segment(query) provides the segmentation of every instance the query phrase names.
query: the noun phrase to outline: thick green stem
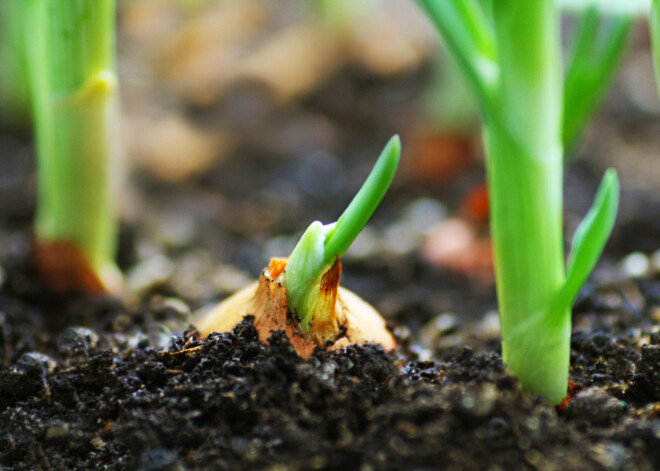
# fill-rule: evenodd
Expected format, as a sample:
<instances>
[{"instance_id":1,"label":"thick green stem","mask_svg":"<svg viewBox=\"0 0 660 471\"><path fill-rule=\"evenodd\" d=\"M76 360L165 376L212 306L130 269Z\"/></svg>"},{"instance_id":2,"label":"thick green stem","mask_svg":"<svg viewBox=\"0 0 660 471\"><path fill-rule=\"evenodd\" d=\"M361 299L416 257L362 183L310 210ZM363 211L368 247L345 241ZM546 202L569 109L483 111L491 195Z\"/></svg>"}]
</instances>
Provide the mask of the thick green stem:
<instances>
[{"instance_id":1,"label":"thick green stem","mask_svg":"<svg viewBox=\"0 0 660 471\"><path fill-rule=\"evenodd\" d=\"M114 255L116 232L115 214L111 192L111 163L116 153L118 116L117 101L117 81L115 69L115 0L27 0L26 32L28 39L28 63L34 100L34 115L36 127L39 177L36 234L40 242L70 242L82 251L91 267L102 280L115 275Z\"/></svg>"},{"instance_id":2,"label":"thick green stem","mask_svg":"<svg viewBox=\"0 0 660 471\"><path fill-rule=\"evenodd\" d=\"M487 147L492 229L496 263L497 288L502 329L503 359L526 388L544 395L554 402L559 402L565 396L568 373L568 351L570 335L570 310L551 316L549 310L564 280L562 228L562 211L561 74L559 20L553 3L545 0L499 0L493 11L500 64L499 99L497 112L488 116Z\"/></svg>"},{"instance_id":3,"label":"thick green stem","mask_svg":"<svg viewBox=\"0 0 660 471\"><path fill-rule=\"evenodd\" d=\"M544 395L554 402L559 402L565 396L568 372L570 329L570 308L550 316L550 307L564 280L561 223L562 153L556 149L530 151L523 148L503 130L492 126L488 134L488 167L491 204L491 224L495 251L497 287L502 333L503 360L519 379L525 388Z\"/></svg>"}]
</instances>

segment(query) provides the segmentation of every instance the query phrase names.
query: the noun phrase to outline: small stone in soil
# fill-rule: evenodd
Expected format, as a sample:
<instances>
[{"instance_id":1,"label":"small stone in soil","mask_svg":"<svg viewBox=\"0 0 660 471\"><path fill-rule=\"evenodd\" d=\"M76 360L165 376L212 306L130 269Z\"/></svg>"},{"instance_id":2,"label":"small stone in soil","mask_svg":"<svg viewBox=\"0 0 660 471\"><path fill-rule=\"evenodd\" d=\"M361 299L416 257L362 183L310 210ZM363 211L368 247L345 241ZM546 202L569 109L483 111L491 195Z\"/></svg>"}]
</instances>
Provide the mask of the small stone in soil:
<instances>
[{"instance_id":1,"label":"small stone in soil","mask_svg":"<svg viewBox=\"0 0 660 471\"><path fill-rule=\"evenodd\" d=\"M644 276L648 272L650 264L648 257L644 253L638 252L633 252L625 257L620 264L622 272L629 277L639 277Z\"/></svg>"},{"instance_id":2,"label":"small stone in soil","mask_svg":"<svg viewBox=\"0 0 660 471\"><path fill-rule=\"evenodd\" d=\"M69 423L58 421L53 421L47 429L44 437L47 442L57 442L67 438L70 436L70 431L71 427Z\"/></svg>"},{"instance_id":3,"label":"small stone in soil","mask_svg":"<svg viewBox=\"0 0 660 471\"><path fill-rule=\"evenodd\" d=\"M103 448L105 446L105 442L99 437L95 437L90 440L90 443L94 448L99 449Z\"/></svg>"},{"instance_id":4,"label":"small stone in soil","mask_svg":"<svg viewBox=\"0 0 660 471\"><path fill-rule=\"evenodd\" d=\"M575 420L581 425L607 426L612 424L623 415L625 411L626 403L611 396L604 389L597 387L592 387L579 393L571 401L566 411L566 415Z\"/></svg>"},{"instance_id":5,"label":"small stone in soil","mask_svg":"<svg viewBox=\"0 0 660 471\"><path fill-rule=\"evenodd\" d=\"M35 375L42 377L46 375L46 373L52 373L56 366L56 362L50 357L48 355L36 352L29 352L22 355L16 365L16 369L30 375Z\"/></svg>"},{"instance_id":6,"label":"small stone in soil","mask_svg":"<svg viewBox=\"0 0 660 471\"><path fill-rule=\"evenodd\" d=\"M423 326L419 333L419 340L422 345L428 348L432 348L434 345L437 338L446 334L454 330L457 325L457 319L455 314L451 313L443 313L433 318Z\"/></svg>"},{"instance_id":7,"label":"small stone in soil","mask_svg":"<svg viewBox=\"0 0 660 471\"><path fill-rule=\"evenodd\" d=\"M426 234L436 224L443 220L447 217L447 208L440 202L430 198L420 198L409 204L404 210L404 217L408 223L414 230L420 234Z\"/></svg>"},{"instance_id":8,"label":"small stone in soil","mask_svg":"<svg viewBox=\"0 0 660 471\"><path fill-rule=\"evenodd\" d=\"M590 456L607 471L617 471L623 469L626 461L630 457L630 453L621 443L600 443L590 447Z\"/></svg>"},{"instance_id":9,"label":"small stone in soil","mask_svg":"<svg viewBox=\"0 0 660 471\"><path fill-rule=\"evenodd\" d=\"M497 396L497 391L494 385L490 383L485 383L475 390L468 390L464 392L460 400L460 405L459 409L468 416L480 418L489 415L493 410Z\"/></svg>"},{"instance_id":10,"label":"small stone in soil","mask_svg":"<svg viewBox=\"0 0 660 471\"><path fill-rule=\"evenodd\" d=\"M127 283L131 292L139 295L147 292L165 283L171 277L174 272L174 264L170 259L163 255L156 255L149 259L141 262L130 270L127 276Z\"/></svg>"},{"instance_id":11,"label":"small stone in soil","mask_svg":"<svg viewBox=\"0 0 660 471\"><path fill-rule=\"evenodd\" d=\"M91 349L95 348L99 342L99 338L98 334L89 328L81 327L69 327L59 337L57 340L58 351L65 357L72 357L81 355L88 356Z\"/></svg>"}]
</instances>

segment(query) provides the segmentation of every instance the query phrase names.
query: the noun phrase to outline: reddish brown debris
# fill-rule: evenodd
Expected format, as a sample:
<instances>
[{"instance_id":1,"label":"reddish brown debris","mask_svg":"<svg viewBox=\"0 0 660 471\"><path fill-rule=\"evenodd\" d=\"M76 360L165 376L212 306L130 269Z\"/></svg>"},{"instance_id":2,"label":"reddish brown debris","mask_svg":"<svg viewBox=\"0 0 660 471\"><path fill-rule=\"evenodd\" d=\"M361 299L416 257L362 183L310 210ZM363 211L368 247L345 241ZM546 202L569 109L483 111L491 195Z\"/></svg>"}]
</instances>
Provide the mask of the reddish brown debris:
<instances>
[{"instance_id":1,"label":"reddish brown debris","mask_svg":"<svg viewBox=\"0 0 660 471\"><path fill-rule=\"evenodd\" d=\"M441 222L431 229L422 246L422 254L425 259L432 264L450 269L490 284L494 277L493 251L490 237L480 234L476 225L473 221L465 218L454 218Z\"/></svg>"},{"instance_id":2,"label":"reddish brown debris","mask_svg":"<svg viewBox=\"0 0 660 471\"><path fill-rule=\"evenodd\" d=\"M93 294L107 293L108 289L88 263L83 253L72 243L68 241L55 241L43 242L35 240L33 246L34 262L39 278L52 290L59 293L79 292Z\"/></svg>"},{"instance_id":3,"label":"reddish brown debris","mask_svg":"<svg viewBox=\"0 0 660 471\"><path fill-rule=\"evenodd\" d=\"M476 222L480 223L484 223L488 222L489 214L489 203L488 188L485 183L471 189L465 197L463 203L463 209L467 216Z\"/></svg>"},{"instance_id":4,"label":"reddish brown debris","mask_svg":"<svg viewBox=\"0 0 660 471\"><path fill-rule=\"evenodd\" d=\"M421 183L443 185L451 182L468 169L472 162L473 146L470 137L456 134L428 133L418 135L414 137L411 154L407 160L404 169L412 178Z\"/></svg>"},{"instance_id":5,"label":"reddish brown debris","mask_svg":"<svg viewBox=\"0 0 660 471\"><path fill-rule=\"evenodd\" d=\"M582 385L569 380L568 385L567 395L563 399L561 403L556 406L556 409L560 412L564 412L567 408L579 389L581 389Z\"/></svg>"}]
</instances>

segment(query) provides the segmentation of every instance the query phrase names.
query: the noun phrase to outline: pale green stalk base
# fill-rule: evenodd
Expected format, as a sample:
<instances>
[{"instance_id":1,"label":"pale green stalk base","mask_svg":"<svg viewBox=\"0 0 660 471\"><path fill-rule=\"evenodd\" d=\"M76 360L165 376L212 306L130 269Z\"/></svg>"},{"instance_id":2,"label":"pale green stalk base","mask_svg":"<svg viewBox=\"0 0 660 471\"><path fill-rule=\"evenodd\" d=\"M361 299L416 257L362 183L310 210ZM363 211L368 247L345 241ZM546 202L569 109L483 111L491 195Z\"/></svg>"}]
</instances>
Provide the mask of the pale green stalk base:
<instances>
[{"instance_id":1,"label":"pale green stalk base","mask_svg":"<svg viewBox=\"0 0 660 471\"><path fill-rule=\"evenodd\" d=\"M324 225L318 221L314 221L306 230L290 256L286 269L283 283L287 291L289 310L298 317L303 332L309 332L310 326L319 296L321 279L324 274L332 265L325 262L325 249L324 245L327 234L333 225Z\"/></svg>"},{"instance_id":2,"label":"pale green stalk base","mask_svg":"<svg viewBox=\"0 0 660 471\"><path fill-rule=\"evenodd\" d=\"M554 403L561 402L566 392L568 369L571 310L559 313L550 313L550 308L564 281L562 238L562 156L560 147L535 153L526 152L505 133L492 125L487 140L492 233L494 244L498 299L501 316L503 361L519 379L524 388L544 395Z\"/></svg>"},{"instance_id":3,"label":"pale green stalk base","mask_svg":"<svg viewBox=\"0 0 660 471\"><path fill-rule=\"evenodd\" d=\"M80 248L94 271L103 279L117 276L114 258L117 231L111 186L111 163L114 158L116 142L117 83L113 74L104 72L93 78L74 96L51 100L43 107L37 120L38 132L38 143L39 203L36 221L36 235L41 242L70 241Z\"/></svg>"},{"instance_id":4,"label":"pale green stalk base","mask_svg":"<svg viewBox=\"0 0 660 471\"><path fill-rule=\"evenodd\" d=\"M502 347L503 361L514 374L518 377L523 388L543 395L553 404L559 404L566 397L570 355L570 336L571 332L570 309L563 314L563 325L548 326L543 323L543 319L538 319L524 327L503 333Z\"/></svg>"},{"instance_id":5,"label":"pale green stalk base","mask_svg":"<svg viewBox=\"0 0 660 471\"><path fill-rule=\"evenodd\" d=\"M38 159L38 205L36 223L36 235L39 243L68 242L77 247L85 257L91 269L103 281L115 284L119 273L114 262L117 227L114 204L112 164L117 154L118 108L117 78L115 71L115 0L26 0L27 9L28 61L34 105Z\"/></svg>"}]
</instances>

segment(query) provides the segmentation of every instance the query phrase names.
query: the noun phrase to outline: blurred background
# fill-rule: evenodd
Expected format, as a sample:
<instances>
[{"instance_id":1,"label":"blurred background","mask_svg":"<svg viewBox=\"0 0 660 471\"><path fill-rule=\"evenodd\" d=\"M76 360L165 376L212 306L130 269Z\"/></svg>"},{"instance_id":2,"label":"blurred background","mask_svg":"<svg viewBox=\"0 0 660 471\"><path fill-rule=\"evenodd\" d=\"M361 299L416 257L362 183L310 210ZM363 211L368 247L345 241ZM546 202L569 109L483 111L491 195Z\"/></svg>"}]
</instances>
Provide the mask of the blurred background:
<instances>
[{"instance_id":1,"label":"blurred background","mask_svg":"<svg viewBox=\"0 0 660 471\"><path fill-rule=\"evenodd\" d=\"M203 309L254 279L272 256L286 256L310 221L334 222L359 188L389 136L400 133L404 150L400 171L383 204L344 259L343 284L371 302L405 335L408 330L428 339L467 323L474 323L474 335L496 339L498 329L487 218L488 212L478 111L455 68L444 53L435 31L412 0L353 1L349 0L119 0L119 71L122 93L122 160L117 167L125 179L120 197L123 225L119 258L137 303L165 296L181 298L194 309ZM565 222L568 239L590 203L605 167L618 169L624 190L618 224L594 280L601 284L660 271L660 120L646 23L639 21L613 87L567 169ZM13 53L6 45L0 51L0 250L4 255L28 250L35 195L34 155L27 109L21 101L20 84L7 80ZM636 302L633 284L630 291L611 302Z\"/></svg>"}]
</instances>

